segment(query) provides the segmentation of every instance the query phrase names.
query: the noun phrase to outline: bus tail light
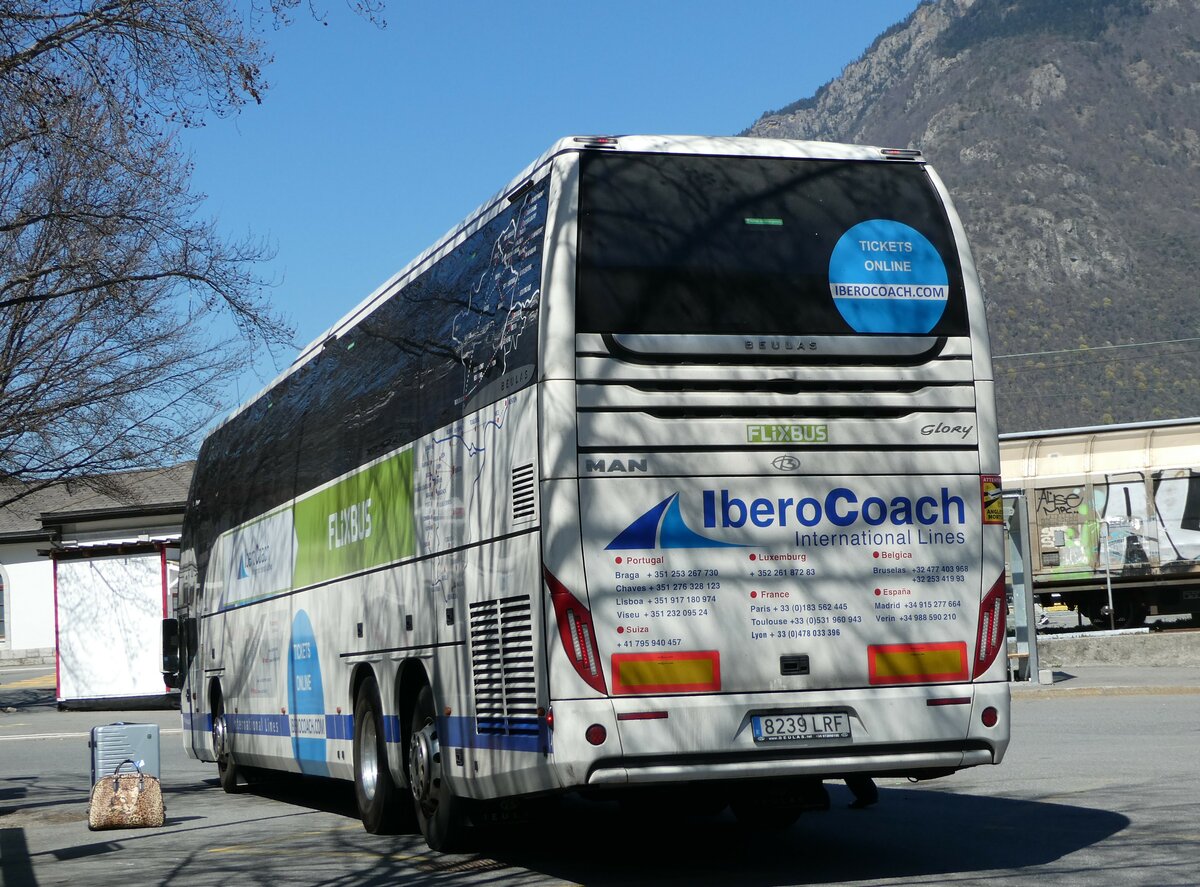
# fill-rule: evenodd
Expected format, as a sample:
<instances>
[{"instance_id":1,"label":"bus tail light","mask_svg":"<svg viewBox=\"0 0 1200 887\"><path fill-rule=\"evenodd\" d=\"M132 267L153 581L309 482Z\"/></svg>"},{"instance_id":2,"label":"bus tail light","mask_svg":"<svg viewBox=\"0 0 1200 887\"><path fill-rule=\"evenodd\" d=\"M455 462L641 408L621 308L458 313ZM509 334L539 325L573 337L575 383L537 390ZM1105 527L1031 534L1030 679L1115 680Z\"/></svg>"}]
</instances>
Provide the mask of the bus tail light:
<instances>
[{"instance_id":1,"label":"bus tail light","mask_svg":"<svg viewBox=\"0 0 1200 887\"><path fill-rule=\"evenodd\" d=\"M586 147L614 149L618 146L618 138L609 136L598 136L591 136L575 137L573 141Z\"/></svg>"},{"instance_id":2,"label":"bus tail light","mask_svg":"<svg viewBox=\"0 0 1200 887\"><path fill-rule=\"evenodd\" d=\"M976 679L986 672L993 663L1006 641L1006 616L1007 606L1005 582L1005 575L1002 570L999 578L981 602L972 679Z\"/></svg>"},{"instance_id":3,"label":"bus tail light","mask_svg":"<svg viewBox=\"0 0 1200 887\"><path fill-rule=\"evenodd\" d=\"M549 588L560 636L565 651L579 676L594 690L607 696L607 689L595 640L595 632L590 612L573 594L545 568L544 575Z\"/></svg>"}]
</instances>

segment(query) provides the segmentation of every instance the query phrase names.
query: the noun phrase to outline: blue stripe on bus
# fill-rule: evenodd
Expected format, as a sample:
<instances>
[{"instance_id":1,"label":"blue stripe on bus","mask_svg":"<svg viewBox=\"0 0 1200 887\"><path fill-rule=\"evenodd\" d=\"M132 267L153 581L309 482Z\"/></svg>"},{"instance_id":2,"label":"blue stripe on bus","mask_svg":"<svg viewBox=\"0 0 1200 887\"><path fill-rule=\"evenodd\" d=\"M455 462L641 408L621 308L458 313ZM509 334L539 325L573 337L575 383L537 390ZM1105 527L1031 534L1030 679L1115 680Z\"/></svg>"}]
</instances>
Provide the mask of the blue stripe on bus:
<instances>
[{"instance_id":1,"label":"blue stripe on bus","mask_svg":"<svg viewBox=\"0 0 1200 887\"><path fill-rule=\"evenodd\" d=\"M477 719L469 717L439 718L444 735L442 746L537 753L549 753L551 749L549 733L544 721L537 719Z\"/></svg>"},{"instance_id":2,"label":"blue stripe on bus","mask_svg":"<svg viewBox=\"0 0 1200 887\"><path fill-rule=\"evenodd\" d=\"M205 713L200 713L182 712L182 719L183 729L186 731L196 731L211 732L212 726L211 714Z\"/></svg>"},{"instance_id":3,"label":"blue stripe on bus","mask_svg":"<svg viewBox=\"0 0 1200 887\"><path fill-rule=\"evenodd\" d=\"M354 731L353 724L353 716L344 714L325 714L327 738L333 740L352 740Z\"/></svg>"},{"instance_id":4,"label":"blue stripe on bus","mask_svg":"<svg viewBox=\"0 0 1200 887\"><path fill-rule=\"evenodd\" d=\"M227 712L226 716L229 730L236 734L241 734L275 736L291 736L288 716L284 714L243 714L237 713L231 714Z\"/></svg>"},{"instance_id":5,"label":"blue stripe on bus","mask_svg":"<svg viewBox=\"0 0 1200 887\"><path fill-rule=\"evenodd\" d=\"M537 753L549 753L551 749L550 735L544 721L535 718L527 719L504 718L496 719L478 719L470 717L439 718L444 737L443 745L450 747ZM227 714L229 730L237 734L290 737L291 732L288 714ZM352 741L354 735L353 716L345 714L325 714L325 737L330 740ZM182 712L183 730L211 732L212 719L210 714ZM393 715L384 717L384 741L399 745L402 741L400 717Z\"/></svg>"},{"instance_id":6,"label":"blue stripe on bus","mask_svg":"<svg viewBox=\"0 0 1200 887\"><path fill-rule=\"evenodd\" d=\"M402 734L400 724L400 717L394 716L384 716L383 730L385 742L399 744L402 742Z\"/></svg>"}]
</instances>

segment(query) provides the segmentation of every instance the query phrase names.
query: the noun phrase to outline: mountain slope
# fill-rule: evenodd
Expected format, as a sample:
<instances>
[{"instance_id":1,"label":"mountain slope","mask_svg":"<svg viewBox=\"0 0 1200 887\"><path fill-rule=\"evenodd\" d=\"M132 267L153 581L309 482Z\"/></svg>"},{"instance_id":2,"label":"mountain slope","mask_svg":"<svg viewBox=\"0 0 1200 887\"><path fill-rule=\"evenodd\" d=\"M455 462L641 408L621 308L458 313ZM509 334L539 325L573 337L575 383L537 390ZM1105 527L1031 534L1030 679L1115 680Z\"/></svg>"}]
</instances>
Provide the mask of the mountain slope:
<instances>
[{"instance_id":1,"label":"mountain slope","mask_svg":"<svg viewBox=\"0 0 1200 887\"><path fill-rule=\"evenodd\" d=\"M1200 413L1200 341L1152 345L1136 344L1200 337L1196 244L1200 239L1200 0L930 0L875 41L869 50L815 96L761 117L746 134L920 147L946 182L966 225L983 284L995 356L1001 429L1009 431L1191 416Z\"/></svg>"}]
</instances>

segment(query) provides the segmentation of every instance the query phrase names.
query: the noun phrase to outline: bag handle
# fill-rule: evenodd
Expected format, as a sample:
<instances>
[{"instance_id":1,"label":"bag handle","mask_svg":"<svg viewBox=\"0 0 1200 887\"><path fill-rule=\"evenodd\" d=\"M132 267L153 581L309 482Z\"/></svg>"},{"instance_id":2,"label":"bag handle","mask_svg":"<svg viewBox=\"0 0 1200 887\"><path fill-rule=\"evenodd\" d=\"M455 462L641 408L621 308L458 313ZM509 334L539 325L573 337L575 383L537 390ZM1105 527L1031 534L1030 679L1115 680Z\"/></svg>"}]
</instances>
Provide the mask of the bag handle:
<instances>
[{"instance_id":1,"label":"bag handle","mask_svg":"<svg viewBox=\"0 0 1200 887\"><path fill-rule=\"evenodd\" d=\"M139 777L138 786L139 793L143 790L145 777L138 763L132 759L127 758L121 762L114 768L113 777L114 782L113 787L115 793L119 786L119 777L121 769L127 764L133 765Z\"/></svg>"}]
</instances>

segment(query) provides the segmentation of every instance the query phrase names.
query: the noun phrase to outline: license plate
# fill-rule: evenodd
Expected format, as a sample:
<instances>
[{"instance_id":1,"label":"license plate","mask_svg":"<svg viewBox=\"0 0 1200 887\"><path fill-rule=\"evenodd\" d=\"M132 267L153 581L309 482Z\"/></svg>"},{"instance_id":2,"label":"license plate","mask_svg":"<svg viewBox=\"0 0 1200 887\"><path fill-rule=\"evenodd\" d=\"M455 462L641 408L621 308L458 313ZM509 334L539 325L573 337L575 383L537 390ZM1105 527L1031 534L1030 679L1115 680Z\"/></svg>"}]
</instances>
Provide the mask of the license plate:
<instances>
[{"instance_id":1,"label":"license plate","mask_svg":"<svg viewBox=\"0 0 1200 887\"><path fill-rule=\"evenodd\" d=\"M850 716L843 712L808 712L804 713L762 715L752 716L752 730L755 742L764 743L783 741L826 740L851 739Z\"/></svg>"}]
</instances>

